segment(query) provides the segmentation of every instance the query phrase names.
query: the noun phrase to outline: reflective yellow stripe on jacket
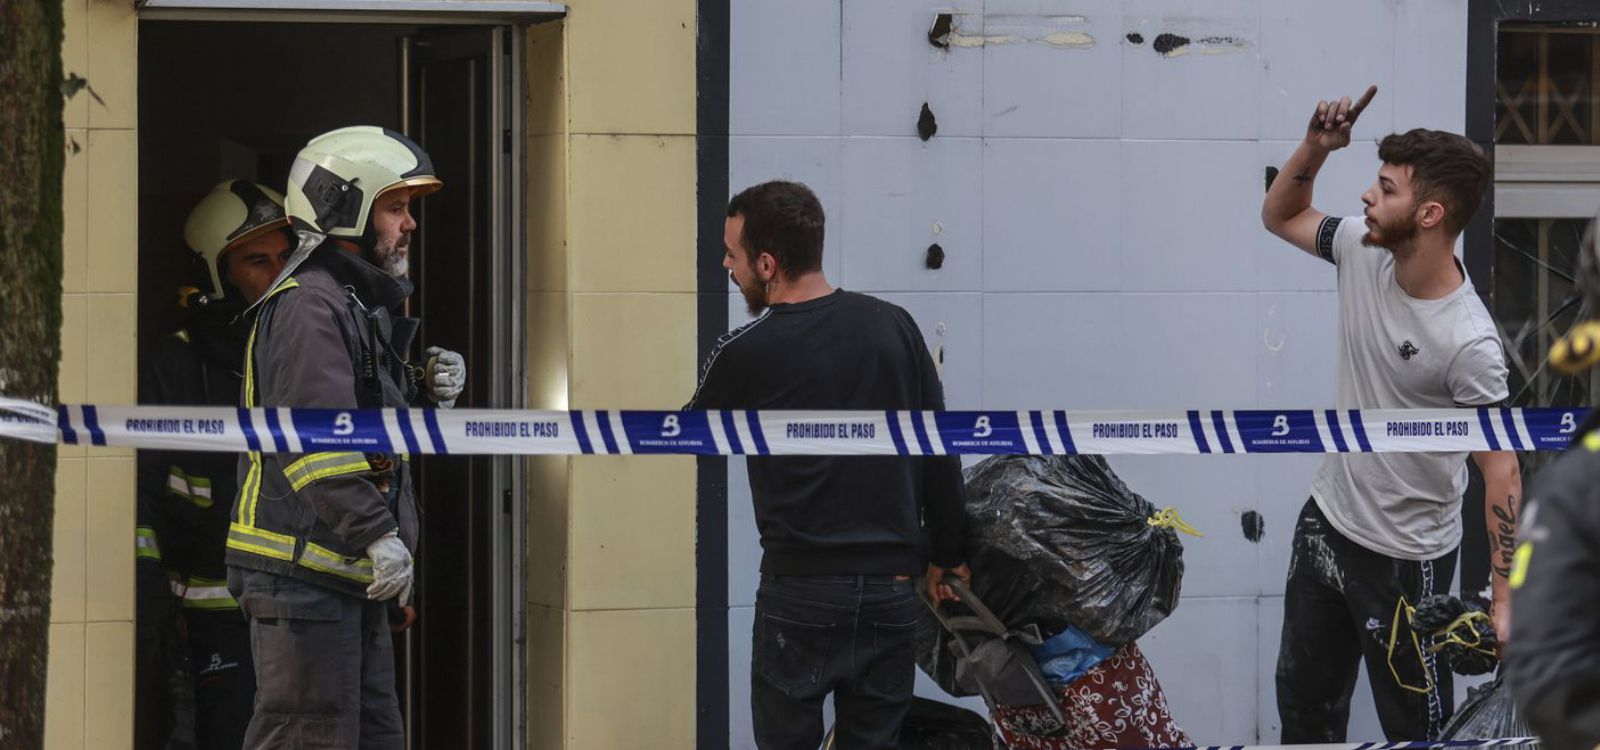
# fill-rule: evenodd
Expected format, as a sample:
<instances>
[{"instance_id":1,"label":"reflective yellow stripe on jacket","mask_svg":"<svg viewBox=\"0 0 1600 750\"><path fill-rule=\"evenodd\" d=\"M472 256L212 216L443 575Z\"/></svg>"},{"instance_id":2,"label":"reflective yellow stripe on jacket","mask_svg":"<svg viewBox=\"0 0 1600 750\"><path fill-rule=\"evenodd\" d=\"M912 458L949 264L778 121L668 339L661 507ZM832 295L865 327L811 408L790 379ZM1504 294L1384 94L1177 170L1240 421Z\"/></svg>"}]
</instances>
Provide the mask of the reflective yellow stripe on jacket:
<instances>
[{"instance_id":1,"label":"reflective yellow stripe on jacket","mask_svg":"<svg viewBox=\"0 0 1600 750\"><path fill-rule=\"evenodd\" d=\"M212 482L208 477L187 475L179 466L172 466L169 471L168 486L169 491L201 508L209 508L213 505L212 488Z\"/></svg>"},{"instance_id":2,"label":"reflective yellow stripe on jacket","mask_svg":"<svg viewBox=\"0 0 1600 750\"><path fill-rule=\"evenodd\" d=\"M295 541L294 537L247 526L239 523L231 523L227 543L228 547L258 554L272 558L290 561L294 560Z\"/></svg>"},{"instance_id":3,"label":"reflective yellow stripe on jacket","mask_svg":"<svg viewBox=\"0 0 1600 750\"><path fill-rule=\"evenodd\" d=\"M227 544L231 548L257 553L284 560L294 560L293 538L255 529L256 505L259 499L262 467L260 452L249 452L250 467L245 480L241 487L238 517L231 526ZM254 349L260 321L258 316L253 324L246 344L244 382L244 402L247 407L259 406L256 390L254 366ZM268 293L267 299L300 285L294 278L290 277ZM288 549L286 553L280 550L279 539L288 539Z\"/></svg>"},{"instance_id":4,"label":"reflective yellow stripe on jacket","mask_svg":"<svg viewBox=\"0 0 1600 750\"><path fill-rule=\"evenodd\" d=\"M191 576L185 581L172 581L172 590L182 601L182 606L189 609L210 610L222 610L237 609L239 605L227 587L226 581L195 576Z\"/></svg>"},{"instance_id":5,"label":"reflective yellow stripe on jacket","mask_svg":"<svg viewBox=\"0 0 1600 750\"><path fill-rule=\"evenodd\" d=\"M317 571L370 585L373 580L373 565L370 559L363 557L346 557L315 544L308 542L298 564Z\"/></svg>"},{"instance_id":6,"label":"reflective yellow stripe on jacket","mask_svg":"<svg viewBox=\"0 0 1600 750\"><path fill-rule=\"evenodd\" d=\"M162 560L156 533L151 527L136 527L136 559L147 559L157 561Z\"/></svg>"},{"instance_id":7,"label":"reflective yellow stripe on jacket","mask_svg":"<svg viewBox=\"0 0 1600 750\"><path fill-rule=\"evenodd\" d=\"M259 314L251 328L251 332L246 345L244 381L244 397L245 406L253 408L259 406L255 380L254 365L254 347L260 323ZM291 277L269 292L259 304L264 304L269 299L285 291L299 287L298 281Z\"/></svg>"},{"instance_id":8,"label":"reflective yellow stripe on jacket","mask_svg":"<svg viewBox=\"0 0 1600 750\"><path fill-rule=\"evenodd\" d=\"M314 481L345 475L368 473L370 466L364 454L357 452L320 452L305 455L300 459L286 466L283 471L293 490L298 492Z\"/></svg>"}]
</instances>

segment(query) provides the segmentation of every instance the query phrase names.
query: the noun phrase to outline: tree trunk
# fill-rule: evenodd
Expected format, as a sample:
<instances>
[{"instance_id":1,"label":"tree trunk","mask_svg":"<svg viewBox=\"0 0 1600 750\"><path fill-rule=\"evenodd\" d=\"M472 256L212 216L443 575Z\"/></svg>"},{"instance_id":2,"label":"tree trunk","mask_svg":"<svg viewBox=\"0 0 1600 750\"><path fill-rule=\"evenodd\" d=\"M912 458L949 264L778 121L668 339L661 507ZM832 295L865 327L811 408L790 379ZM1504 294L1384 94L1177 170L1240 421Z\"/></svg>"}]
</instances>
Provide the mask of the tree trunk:
<instances>
[{"instance_id":1,"label":"tree trunk","mask_svg":"<svg viewBox=\"0 0 1600 750\"><path fill-rule=\"evenodd\" d=\"M62 7L60 0L0 0L0 394L51 404L56 398L60 348L63 215L62 186L65 151L63 138ZM0 748L43 748L54 512L55 446L0 438Z\"/></svg>"}]
</instances>

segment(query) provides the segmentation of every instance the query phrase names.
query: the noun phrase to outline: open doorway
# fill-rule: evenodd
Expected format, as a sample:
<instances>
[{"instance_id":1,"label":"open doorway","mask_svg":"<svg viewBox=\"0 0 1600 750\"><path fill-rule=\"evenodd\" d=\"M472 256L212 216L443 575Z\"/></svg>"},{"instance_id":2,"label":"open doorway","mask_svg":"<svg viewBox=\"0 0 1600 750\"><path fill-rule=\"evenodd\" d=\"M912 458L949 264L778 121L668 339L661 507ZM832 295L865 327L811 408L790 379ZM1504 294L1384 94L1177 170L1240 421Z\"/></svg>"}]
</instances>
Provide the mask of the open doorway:
<instances>
[{"instance_id":1,"label":"open doorway","mask_svg":"<svg viewBox=\"0 0 1600 750\"><path fill-rule=\"evenodd\" d=\"M418 348L435 345L462 352L468 363L469 382L457 408L517 407L518 329L522 299L515 244L520 168L515 163L517 84L510 27L392 24L370 23L144 21L141 25L139 59L139 345L141 362L160 337L184 325L187 313L174 303L178 287L193 282L194 267L183 241L183 221L200 197L225 178L249 179L281 190L296 151L313 135L346 125L379 125L407 133L429 152L446 188L422 201L413 243L411 312L424 320ZM416 461L424 530L418 557L417 624L395 640L401 699L411 747L510 747L521 734L520 545L520 465L503 458L434 456Z\"/></svg>"}]
</instances>

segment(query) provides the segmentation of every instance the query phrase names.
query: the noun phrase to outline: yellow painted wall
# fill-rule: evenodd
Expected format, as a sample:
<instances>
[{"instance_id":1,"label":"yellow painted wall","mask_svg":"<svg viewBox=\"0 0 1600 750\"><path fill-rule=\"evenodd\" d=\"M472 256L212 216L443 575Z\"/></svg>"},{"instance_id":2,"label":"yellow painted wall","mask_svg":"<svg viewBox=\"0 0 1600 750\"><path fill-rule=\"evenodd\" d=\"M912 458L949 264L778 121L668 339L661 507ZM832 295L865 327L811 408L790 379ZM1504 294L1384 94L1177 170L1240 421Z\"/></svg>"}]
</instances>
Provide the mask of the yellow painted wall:
<instances>
[{"instance_id":1,"label":"yellow painted wall","mask_svg":"<svg viewBox=\"0 0 1600 750\"><path fill-rule=\"evenodd\" d=\"M693 0L574 0L564 21L532 27L528 34L529 276L528 280L529 402L539 408L676 408L690 396L695 381L696 313L695 4ZM695 463L683 457L584 457L530 461L529 520L529 746L539 748L692 747L695 735Z\"/></svg>"},{"instance_id":2,"label":"yellow painted wall","mask_svg":"<svg viewBox=\"0 0 1600 750\"><path fill-rule=\"evenodd\" d=\"M82 91L65 108L65 123L70 144L64 182L63 350L59 399L69 403L133 403L136 397L136 244L137 152L136 65L137 24L132 3L119 0L65 0L64 69L85 77L101 101ZM134 459L131 450L62 448L58 464L46 727L46 748L112 750L132 746L133 622Z\"/></svg>"}]
</instances>

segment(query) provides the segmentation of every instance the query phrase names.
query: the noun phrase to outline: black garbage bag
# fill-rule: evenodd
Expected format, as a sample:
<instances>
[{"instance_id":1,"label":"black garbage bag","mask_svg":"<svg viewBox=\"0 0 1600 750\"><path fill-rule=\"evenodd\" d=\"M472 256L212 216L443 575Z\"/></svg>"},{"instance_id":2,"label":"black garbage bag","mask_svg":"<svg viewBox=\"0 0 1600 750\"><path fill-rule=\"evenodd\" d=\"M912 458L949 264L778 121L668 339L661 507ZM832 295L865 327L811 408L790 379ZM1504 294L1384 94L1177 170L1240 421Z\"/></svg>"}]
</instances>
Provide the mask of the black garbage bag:
<instances>
[{"instance_id":1,"label":"black garbage bag","mask_svg":"<svg viewBox=\"0 0 1600 750\"><path fill-rule=\"evenodd\" d=\"M901 750L994 750L996 743L991 726L982 715L961 707L923 698L915 697L901 728L900 743Z\"/></svg>"},{"instance_id":2,"label":"black garbage bag","mask_svg":"<svg viewBox=\"0 0 1600 750\"><path fill-rule=\"evenodd\" d=\"M1034 625L1048 638L1072 624L1100 643L1116 647L1137 639L1168 616L1178 604L1183 572L1182 547L1175 530L1150 524L1158 509L1126 486L1099 456L994 456L974 465L965 471L969 533L967 553L976 595L1012 630ZM967 695L954 686L954 660L948 648L948 637L932 614L925 614L918 628L918 657L921 668L953 695Z\"/></svg>"},{"instance_id":3,"label":"black garbage bag","mask_svg":"<svg viewBox=\"0 0 1600 750\"><path fill-rule=\"evenodd\" d=\"M1139 638L1164 619L1177 607L1183 571L1182 547L1175 530L1150 525L1158 509L1119 480L1101 456L995 456L972 467L965 473L970 530L968 559L974 574L974 592L1012 629L1033 624L1052 636L1071 623L1102 644L1116 647Z\"/></svg>"},{"instance_id":4,"label":"black garbage bag","mask_svg":"<svg viewBox=\"0 0 1600 750\"><path fill-rule=\"evenodd\" d=\"M1458 709L1441 734L1440 740L1476 740L1526 738L1534 735L1514 703L1512 691L1503 685L1501 676L1492 681L1469 689L1467 699ZM1539 750L1540 744L1526 744L1517 747Z\"/></svg>"},{"instance_id":5,"label":"black garbage bag","mask_svg":"<svg viewBox=\"0 0 1600 750\"><path fill-rule=\"evenodd\" d=\"M1434 595L1420 600L1411 616L1411 628L1420 636L1433 637L1439 648L1438 654L1454 673L1470 676L1488 674L1498 666L1498 639L1489 614L1481 604L1475 601L1467 601L1451 595Z\"/></svg>"}]
</instances>

